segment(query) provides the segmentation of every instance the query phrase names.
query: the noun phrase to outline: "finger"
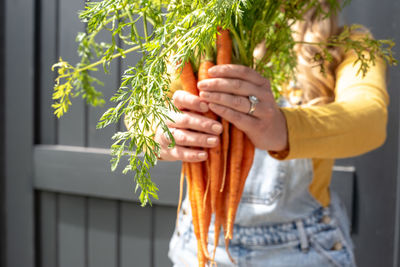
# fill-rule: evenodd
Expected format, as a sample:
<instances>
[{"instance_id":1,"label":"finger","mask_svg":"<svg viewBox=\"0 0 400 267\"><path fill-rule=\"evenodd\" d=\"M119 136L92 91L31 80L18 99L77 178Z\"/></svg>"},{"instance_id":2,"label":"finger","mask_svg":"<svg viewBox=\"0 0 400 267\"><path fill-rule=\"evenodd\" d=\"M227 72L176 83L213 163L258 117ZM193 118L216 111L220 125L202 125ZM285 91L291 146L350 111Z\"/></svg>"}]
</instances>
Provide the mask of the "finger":
<instances>
[{"instance_id":1,"label":"finger","mask_svg":"<svg viewBox=\"0 0 400 267\"><path fill-rule=\"evenodd\" d=\"M223 93L219 93L202 91L200 93L200 97L208 102L218 104L246 114L250 111L251 104L248 97L241 96ZM261 118L266 111L267 106L265 101L256 104L256 107L252 115L252 116L256 117Z\"/></svg>"},{"instance_id":2,"label":"finger","mask_svg":"<svg viewBox=\"0 0 400 267\"><path fill-rule=\"evenodd\" d=\"M175 141L175 145L184 146L199 147L208 148L215 147L219 143L219 139L217 135L204 134L196 132L180 129L170 129L172 135ZM162 134L160 138L160 145L163 147L167 147L171 144L171 140L169 138L166 134Z\"/></svg>"},{"instance_id":3,"label":"finger","mask_svg":"<svg viewBox=\"0 0 400 267\"><path fill-rule=\"evenodd\" d=\"M221 117L225 119L235 125L236 127L244 132L248 132L250 128L251 129L254 129L260 122L260 120L256 118L251 116L224 106L212 103L210 103L209 106L212 111Z\"/></svg>"},{"instance_id":4,"label":"finger","mask_svg":"<svg viewBox=\"0 0 400 267\"><path fill-rule=\"evenodd\" d=\"M207 112L208 110L208 105L197 96L194 95L189 93L182 90L177 90L174 94L172 98L172 101L177 108L181 110L185 109L200 112Z\"/></svg>"},{"instance_id":5,"label":"finger","mask_svg":"<svg viewBox=\"0 0 400 267\"><path fill-rule=\"evenodd\" d=\"M251 68L242 65L230 64L225 64L219 65L214 66L207 71L211 77L228 78L237 78L253 83L258 86L269 85L269 81L258 73L257 71Z\"/></svg>"},{"instance_id":6,"label":"finger","mask_svg":"<svg viewBox=\"0 0 400 267\"><path fill-rule=\"evenodd\" d=\"M200 162L206 160L208 156L207 152L200 149L196 149L188 148L180 146L175 146L174 148L170 149L162 149L160 155L160 159L165 160L172 161L181 160L185 162Z\"/></svg>"},{"instance_id":7,"label":"finger","mask_svg":"<svg viewBox=\"0 0 400 267\"><path fill-rule=\"evenodd\" d=\"M269 94L272 94L269 88L259 86L244 80L238 79L216 78L209 79L203 80L198 83L198 88L202 91L210 91L217 92L226 93L243 96L255 95L261 100L269 98Z\"/></svg>"},{"instance_id":8,"label":"finger","mask_svg":"<svg viewBox=\"0 0 400 267\"><path fill-rule=\"evenodd\" d=\"M182 113L172 113L170 117L174 121L168 121L167 124L170 128L174 128L189 129L194 130L205 133L214 134L220 134L222 131L222 126L219 122L206 117L203 115L190 112L184 112Z\"/></svg>"}]
</instances>

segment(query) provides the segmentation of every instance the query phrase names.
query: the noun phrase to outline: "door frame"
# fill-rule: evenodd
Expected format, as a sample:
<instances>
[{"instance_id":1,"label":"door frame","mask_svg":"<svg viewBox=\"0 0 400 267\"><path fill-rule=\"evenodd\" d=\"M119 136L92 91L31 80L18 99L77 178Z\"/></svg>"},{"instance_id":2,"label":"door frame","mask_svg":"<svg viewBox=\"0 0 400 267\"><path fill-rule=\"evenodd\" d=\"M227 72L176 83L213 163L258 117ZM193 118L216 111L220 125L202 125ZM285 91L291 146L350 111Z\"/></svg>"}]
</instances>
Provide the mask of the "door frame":
<instances>
[{"instance_id":1,"label":"door frame","mask_svg":"<svg viewBox=\"0 0 400 267\"><path fill-rule=\"evenodd\" d=\"M2 16L4 28L4 43L1 51L5 51L3 62L4 71L3 98L1 108L3 112L2 125L2 160L3 164L2 169L3 174L2 185L2 210L4 218L1 226L4 236L1 247L3 256L2 266L7 267L18 266L33 267L35 263L34 258L34 194L32 178L33 170L34 102L34 24L35 0L1 0L2 6Z\"/></svg>"}]
</instances>

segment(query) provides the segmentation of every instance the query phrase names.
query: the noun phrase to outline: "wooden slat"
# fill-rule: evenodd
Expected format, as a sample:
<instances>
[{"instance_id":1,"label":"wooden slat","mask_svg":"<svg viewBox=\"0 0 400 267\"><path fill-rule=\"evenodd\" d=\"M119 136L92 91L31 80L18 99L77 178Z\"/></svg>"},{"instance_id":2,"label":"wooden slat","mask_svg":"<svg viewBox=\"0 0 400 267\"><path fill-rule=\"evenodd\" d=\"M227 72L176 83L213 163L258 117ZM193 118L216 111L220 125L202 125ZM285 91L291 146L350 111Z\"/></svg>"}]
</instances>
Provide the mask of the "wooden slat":
<instances>
[{"instance_id":1,"label":"wooden slat","mask_svg":"<svg viewBox=\"0 0 400 267\"><path fill-rule=\"evenodd\" d=\"M356 192L356 233L353 238L356 247L355 252L358 265L363 267L384 266L399 266L399 261L396 262L394 254L400 251L400 246L396 248L395 239L400 237L400 230L396 230L400 224L395 219L395 215L398 211L395 200L396 196L396 186L399 182L398 178L399 152L399 94L398 85L400 81L400 74L397 67L388 68L387 90L390 97L390 103L388 110L387 138L383 147L355 159L355 165L357 169ZM400 20L398 13L400 9L400 1L353 0L346 8L344 16L348 24L355 23L364 25L370 30L375 38L393 39L398 45L400 41L398 31ZM400 49L396 44L394 50L395 54L399 55ZM376 127L371 124L371 128Z\"/></svg>"},{"instance_id":2,"label":"wooden slat","mask_svg":"<svg viewBox=\"0 0 400 267\"><path fill-rule=\"evenodd\" d=\"M87 254L86 243L86 212L86 207L85 198L76 196L66 195L59 195L59 211L58 240L59 258L58 267L86 267Z\"/></svg>"},{"instance_id":3,"label":"wooden slat","mask_svg":"<svg viewBox=\"0 0 400 267\"><path fill-rule=\"evenodd\" d=\"M55 73L51 71L51 66L58 60L57 55L57 1L53 0L42 0L40 6L41 10L40 25L41 29L40 42L40 100L40 112L40 142L43 144L56 144L56 118L53 114L53 110L51 106L52 102L52 94L55 76Z\"/></svg>"},{"instance_id":4,"label":"wooden slat","mask_svg":"<svg viewBox=\"0 0 400 267\"><path fill-rule=\"evenodd\" d=\"M109 148L112 144L112 140L111 138L116 131L117 125L114 124L102 129L96 129L96 126L103 113L110 107L115 105L115 103L110 103L110 99L114 94L118 88L120 77L119 68L118 66L120 63L119 59L116 59L111 62L109 73L105 74L103 68L103 66L99 66L97 72L92 75L97 78L104 83L104 86L97 85L96 88L97 90L103 92L104 99L107 103L102 107L89 107L88 124L88 146L93 147ZM103 32L96 37L96 41L99 42L103 41L110 42L111 38L109 33L107 30L107 34Z\"/></svg>"},{"instance_id":5,"label":"wooden slat","mask_svg":"<svg viewBox=\"0 0 400 267\"><path fill-rule=\"evenodd\" d=\"M1 107L1 111L4 115L4 124L0 126L4 131L4 145L0 148L5 156L3 164L5 169L1 171L1 179L4 183L4 195L1 195L1 204L5 204L1 208L1 218L4 222L5 232L1 237L5 255L1 264L7 267L19 266L30 267L34 266L34 212L33 202L34 198L32 186L32 148L34 123L33 119L34 67L34 0L4 0L4 21L5 33L0 42L5 42L4 87L0 88L4 93L4 106Z\"/></svg>"},{"instance_id":6,"label":"wooden slat","mask_svg":"<svg viewBox=\"0 0 400 267\"><path fill-rule=\"evenodd\" d=\"M111 172L109 162L110 159L109 150L103 149L61 146L36 146L34 152L34 186L38 189L62 192L107 198L135 201L138 199L138 194L134 194L135 186L133 179L133 174L125 175L121 174L121 169ZM159 200L154 200L154 203L161 203L165 205L177 205L178 199L178 191L180 167L180 163L176 162L164 162L160 161L157 166L151 172L152 177L159 188Z\"/></svg>"},{"instance_id":7,"label":"wooden slat","mask_svg":"<svg viewBox=\"0 0 400 267\"><path fill-rule=\"evenodd\" d=\"M120 267L143 266L151 266L151 236L152 226L151 207L142 208L136 203L121 202L121 213L120 218L121 222L120 233L120 253L119 257Z\"/></svg>"},{"instance_id":8,"label":"wooden slat","mask_svg":"<svg viewBox=\"0 0 400 267\"><path fill-rule=\"evenodd\" d=\"M0 128L0 147L3 149L0 149L0 172L2 176L5 174L5 162L6 152L3 148L5 147L6 140L5 139L5 127L3 127L5 124L5 90L0 90L0 125L2 125ZM5 42L4 38L0 38L0 88L5 88ZM0 1L0 36L5 36L5 1ZM0 242L0 262L5 262L6 247L4 238ZM0 219L0 236L6 236L6 224L5 219ZM0 199L0 216L4 217L5 211L5 199L4 197ZM0 179L0 195L5 196L5 179Z\"/></svg>"},{"instance_id":9,"label":"wooden slat","mask_svg":"<svg viewBox=\"0 0 400 267\"><path fill-rule=\"evenodd\" d=\"M40 192L40 204L40 214L36 214L41 218L39 219L40 225L40 243L40 248L38 248L40 252L40 267L53 267L57 266L57 244L56 246L57 238L57 202L55 193L44 192Z\"/></svg>"},{"instance_id":10,"label":"wooden slat","mask_svg":"<svg viewBox=\"0 0 400 267\"><path fill-rule=\"evenodd\" d=\"M79 61L79 57L77 55L77 44L75 41L77 32L84 32L84 25L79 21L77 12L83 9L84 5L84 0L59 0L59 35L59 46L60 56L65 60L74 65ZM77 98L72 100L72 105L69 111L59 120L58 139L60 144L81 146L85 145L85 104L81 99Z\"/></svg>"},{"instance_id":11,"label":"wooden slat","mask_svg":"<svg viewBox=\"0 0 400 267\"><path fill-rule=\"evenodd\" d=\"M354 221L353 220L354 213L353 209L354 205L354 197L355 191L354 187L355 181L355 168L351 166L349 167L341 167L335 166L332 175L331 186L330 186L333 191L335 191L343 202L345 206L350 222Z\"/></svg>"},{"instance_id":12,"label":"wooden slat","mask_svg":"<svg viewBox=\"0 0 400 267\"><path fill-rule=\"evenodd\" d=\"M156 267L171 266L172 264L168 257L168 251L170 239L172 235L175 226L176 216L176 208L172 207L159 206L155 206L154 217L154 229L153 258L153 266Z\"/></svg>"},{"instance_id":13,"label":"wooden slat","mask_svg":"<svg viewBox=\"0 0 400 267\"><path fill-rule=\"evenodd\" d=\"M88 215L88 257L89 267L117 267L117 223L118 219L117 208L117 202L95 198L89 198Z\"/></svg>"}]
</instances>

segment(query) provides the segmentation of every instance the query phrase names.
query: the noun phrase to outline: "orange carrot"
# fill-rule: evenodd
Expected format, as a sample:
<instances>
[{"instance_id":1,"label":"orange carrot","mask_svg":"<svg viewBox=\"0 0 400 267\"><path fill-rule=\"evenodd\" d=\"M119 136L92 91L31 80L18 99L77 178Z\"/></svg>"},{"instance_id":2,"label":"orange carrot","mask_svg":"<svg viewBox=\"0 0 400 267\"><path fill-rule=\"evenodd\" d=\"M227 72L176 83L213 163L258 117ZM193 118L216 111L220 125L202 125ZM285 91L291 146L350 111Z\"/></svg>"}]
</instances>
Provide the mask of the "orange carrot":
<instances>
[{"instance_id":1,"label":"orange carrot","mask_svg":"<svg viewBox=\"0 0 400 267\"><path fill-rule=\"evenodd\" d=\"M213 261L215 257L215 252L218 245L220 229L221 228L222 196L220 189L222 182L223 168L221 168L222 159L221 142L217 146L208 150L209 152L209 157L207 161L208 173L208 178L210 182L211 211L215 214L214 223L215 234L214 235L214 247L212 259ZM208 69L215 65L210 61L204 60L206 61L202 61L199 67L198 76L199 81L210 78L208 74ZM210 111L206 113L205 112L205 116L214 120L218 120L218 116Z\"/></svg>"},{"instance_id":2,"label":"orange carrot","mask_svg":"<svg viewBox=\"0 0 400 267\"><path fill-rule=\"evenodd\" d=\"M231 137L232 137L230 146L231 150L230 155L230 184L228 193L229 195L227 215L227 232L225 238L232 239L232 234L234 221L235 209L236 203L238 198L240 198L239 192L241 173L241 168L243 156L243 146L244 136L243 132L233 125L231 128Z\"/></svg>"},{"instance_id":3,"label":"orange carrot","mask_svg":"<svg viewBox=\"0 0 400 267\"><path fill-rule=\"evenodd\" d=\"M190 200L191 204L192 212L192 216L195 232L197 231L196 237L201 247L198 247L198 251L199 263L203 256L208 259L210 258L207 248L207 237L209 225L209 221L208 217L212 218L211 217L211 212L210 215L206 214L207 210L203 206L203 202L205 191L205 186L203 164L201 161L196 163L190 163L191 189L190 193L192 196ZM197 81L192 68L190 62L186 62L183 67L180 77L183 90L190 93L194 95L198 95L199 93L197 86Z\"/></svg>"},{"instance_id":4,"label":"orange carrot","mask_svg":"<svg viewBox=\"0 0 400 267\"><path fill-rule=\"evenodd\" d=\"M217 65L226 64L230 64L231 62L232 48L232 41L230 35L229 30L219 28L218 31L216 44L217 46Z\"/></svg>"},{"instance_id":5,"label":"orange carrot","mask_svg":"<svg viewBox=\"0 0 400 267\"><path fill-rule=\"evenodd\" d=\"M211 78L210 77L208 74L208 70L215 65L214 64L211 60L202 60L199 67L198 74L198 79L199 81L207 79Z\"/></svg>"},{"instance_id":6,"label":"orange carrot","mask_svg":"<svg viewBox=\"0 0 400 267\"><path fill-rule=\"evenodd\" d=\"M231 215L233 219L236 217L236 214L240 201L244 188L246 180L252 165L254 157L255 148L253 144L249 138L245 135L244 134L243 155L241 165L241 171L239 183L239 188L238 188L236 201L233 205L233 215ZM233 233L233 224L232 224L230 233Z\"/></svg>"},{"instance_id":7,"label":"orange carrot","mask_svg":"<svg viewBox=\"0 0 400 267\"><path fill-rule=\"evenodd\" d=\"M198 250L197 253L199 265L199 267L205 267L206 265L206 258L204 254L202 249L201 240L199 239L197 239Z\"/></svg>"},{"instance_id":8,"label":"orange carrot","mask_svg":"<svg viewBox=\"0 0 400 267\"><path fill-rule=\"evenodd\" d=\"M216 201L218 192L220 187L221 179L221 149L221 144L219 143L216 147L209 149L209 157L207 161L209 178L211 182L210 187L212 212L214 213L216 209ZM205 60L200 63L198 74L199 81L204 80L210 78L208 74L208 69L215 65L210 60ZM214 112L208 111L205 116L214 120L218 120L218 117Z\"/></svg>"},{"instance_id":9,"label":"orange carrot","mask_svg":"<svg viewBox=\"0 0 400 267\"><path fill-rule=\"evenodd\" d=\"M204 260L204 255L202 251L203 251L201 243L199 225L199 220L197 206L195 194L194 185L191 169L191 165L188 163L184 162L185 166L186 164L186 169L188 169L187 181L189 196L189 200L191 205L192 215L192 222L194 230L194 233L198 242L198 256L199 266L203 266L205 265Z\"/></svg>"},{"instance_id":10,"label":"orange carrot","mask_svg":"<svg viewBox=\"0 0 400 267\"><path fill-rule=\"evenodd\" d=\"M232 42L229 31L228 29L223 30L219 27L216 41L217 51L217 65L226 64L231 64L232 46ZM222 118L223 133L222 134L222 141L223 165L224 167L221 188L220 192L225 184L226 176L226 172L228 156L229 142L229 122Z\"/></svg>"},{"instance_id":11,"label":"orange carrot","mask_svg":"<svg viewBox=\"0 0 400 267\"><path fill-rule=\"evenodd\" d=\"M231 180L230 177L230 170L231 166L228 160L227 168L226 181L225 186L223 189L224 195L223 193L222 199L222 203L221 208L222 206L221 217L221 224L223 227L224 232L224 236L226 236L228 227L227 226L227 213L229 202L229 196L228 192L230 185ZM229 243L230 239L226 238L225 239L225 249L227 254L229 258L232 263L236 264L235 260L233 258L230 253L229 248Z\"/></svg>"},{"instance_id":12,"label":"orange carrot","mask_svg":"<svg viewBox=\"0 0 400 267\"><path fill-rule=\"evenodd\" d=\"M197 88L197 81L195 76L193 70L192 66L190 62L186 62L183 67L180 76L180 78L183 90L190 93L194 95L199 95L199 92Z\"/></svg>"},{"instance_id":13,"label":"orange carrot","mask_svg":"<svg viewBox=\"0 0 400 267\"><path fill-rule=\"evenodd\" d=\"M251 167L252 166L254 157L255 149L254 145L249 138L245 135L244 138L244 147L243 158L241 168L240 186L239 191L239 195L240 196L242 195L247 177L250 171ZM239 197L237 202L237 207L240 201L240 197Z\"/></svg>"},{"instance_id":14,"label":"orange carrot","mask_svg":"<svg viewBox=\"0 0 400 267\"><path fill-rule=\"evenodd\" d=\"M194 195L198 217L200 238L203 252L206 258L210 258L208 253L207 246L207 237L208 231L207 220L207 216L205 213L206 210L203 207L203 201L205 190L205 185L203 171L203 163L201 162L190 163L191 169L191 173L193 181L193 185Z\"/></svg>"}]
</instances>

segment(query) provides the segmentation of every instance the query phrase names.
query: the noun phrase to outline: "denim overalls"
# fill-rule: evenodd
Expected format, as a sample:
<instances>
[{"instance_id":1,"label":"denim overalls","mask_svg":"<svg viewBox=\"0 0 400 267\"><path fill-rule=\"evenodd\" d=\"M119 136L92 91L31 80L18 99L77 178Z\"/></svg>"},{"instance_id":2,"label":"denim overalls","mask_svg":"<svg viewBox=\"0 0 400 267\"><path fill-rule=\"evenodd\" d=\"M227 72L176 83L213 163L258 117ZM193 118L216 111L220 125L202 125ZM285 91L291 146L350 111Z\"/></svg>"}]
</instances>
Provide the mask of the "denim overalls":
<instances>
[{"instance_id":1,"label":"denim overalls","mask_svg":"<svg viewBox=\"0 0 400 267\"><path fill-rule=\"evenodd\" d=\"M229 250L236 263L230 261L225 251L223 236L221 235L215 258L218 267L228 266L281 267L355 267L352 243L349 234L349 223L343 206L336 195L331 191L331 204L324 209L310 194L308 188L313 177L312 161L308 159L299 159L283 161L279 161L273 158L265 151L256 149L254 162L249 174L238 210L235 222L233 238L230 242ZM196 253L197 245L191 222L190 205L186 198L181 211L179 226L175 231L170 242L169 256L176 267L193 266L198 266ZM213 221L210 226L209 239L209 251L213 251L214 236Z\"/></svg>"}]
</instances>

